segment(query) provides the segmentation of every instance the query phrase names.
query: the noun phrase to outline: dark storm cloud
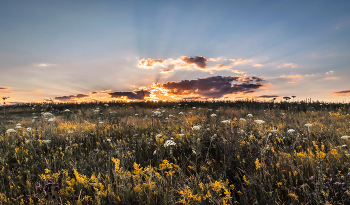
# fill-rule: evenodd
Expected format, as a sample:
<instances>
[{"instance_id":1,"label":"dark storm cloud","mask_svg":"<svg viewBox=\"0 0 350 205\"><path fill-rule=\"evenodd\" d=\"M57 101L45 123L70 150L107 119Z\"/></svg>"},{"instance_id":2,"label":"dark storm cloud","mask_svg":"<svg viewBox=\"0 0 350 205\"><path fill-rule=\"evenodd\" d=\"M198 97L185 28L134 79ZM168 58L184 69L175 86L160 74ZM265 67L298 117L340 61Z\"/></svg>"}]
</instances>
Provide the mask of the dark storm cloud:
<instances>
[{"instance_id":1,"label":"dark storm cloud","mask_svg":"<svg viewBox=\"0 0 350 205\"><path fill-rule=\"evenodd\" d=\"M258 98L277 98L281 96L273 95L260 95L262 96L258 96Z\"/></svg>"},{"instance_id":2,"label":"dark storm cloud","mask_svg":"<svg viewBox=\"0 0 350 205\"><path fill-rule=\"evenodd\" d=\"M81 98L88 97L89 95L82 94L78 94L76 95L72 95L66 96L56 97L53 99L57 100L64 101L69 101Z\"/></svg>"},{"instance_id":3,"label":"dark storm cloud","mask_svg":"<svg viewBox=\"0 0 350 205\"><path fill-rule=\"evenodd\" d=\"M169 82L161 86L169 90L171 94L179 95L198 94L205 97L217 97L219 98L227 94L246 93L250 93L264 85L258 82L263 80L260 78L249 78L249 80L245 80L240 77L236 77L230 76L228 77L216 76L206 78L193 80L185 80L178 82ZM234 82L241 82L243 83L233 83Z\"/></svg>"},{"instance_id":4,"label":"dark storm cloud","mask_svg":"<svg viewBox=\"0 0 350 205\"><path fill-rule=\"evenodd\" d=\"M342 90L344 91L339 91L332 93L335 94L337 96L346 95L350 95L350 90Z\"/></svg>"},{"instance_id":5,"label":"dark storm cloud","mask_svg":"<svg viewBox=\"0 0 350 205\"><path fill-rule=\"evenodd\" d=\"M203 69L207 67L206 65L206 61L208 61L208 59L204 57L200 56L192 57L184 56L182 57L181 58L181 59L184 63L189 64L195 64L198 68L202 68Z\"/></svg>"},{"instance_id":6,"label":"dark storm cloud","mask_svg":"<svg viewBox=\"0 0 350 205\"><path fill-rule=\"evenodd\" d=\"M107 93L109 94L111 98L117 98L126 97L127 99L140 100L144 100L145 97L149 97L151 92L143 90L138 90L140 91L126 92L119 92Z\"/></svg>"}]
</instances>

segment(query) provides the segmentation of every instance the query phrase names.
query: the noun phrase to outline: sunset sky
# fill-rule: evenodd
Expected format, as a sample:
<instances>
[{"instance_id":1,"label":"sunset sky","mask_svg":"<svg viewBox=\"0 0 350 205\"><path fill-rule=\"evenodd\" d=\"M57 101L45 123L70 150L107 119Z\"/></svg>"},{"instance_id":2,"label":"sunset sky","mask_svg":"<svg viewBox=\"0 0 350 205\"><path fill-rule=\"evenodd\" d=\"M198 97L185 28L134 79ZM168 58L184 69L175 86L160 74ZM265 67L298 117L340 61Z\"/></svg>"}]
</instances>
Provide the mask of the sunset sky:
<instances>
[{"instance_id":1,"label":"sunset sky","mask_svg":"<svg viewBox=\"0 0 350 205\"><path fill-rule=\"evenodd\" d=\"M6 102L42 102L50 99L56 102L66 102L99 100L104 101L120 99L138 100L223 99L242 99L270 100L275 97L280 100L284 96L296 96L295 101L308 99L324 101L350 102L350 1L276 1L187 1L183 0L143 1L47 1L22 1L0 1L0 95L10 97Z\"/></svg>"}]
</instances>

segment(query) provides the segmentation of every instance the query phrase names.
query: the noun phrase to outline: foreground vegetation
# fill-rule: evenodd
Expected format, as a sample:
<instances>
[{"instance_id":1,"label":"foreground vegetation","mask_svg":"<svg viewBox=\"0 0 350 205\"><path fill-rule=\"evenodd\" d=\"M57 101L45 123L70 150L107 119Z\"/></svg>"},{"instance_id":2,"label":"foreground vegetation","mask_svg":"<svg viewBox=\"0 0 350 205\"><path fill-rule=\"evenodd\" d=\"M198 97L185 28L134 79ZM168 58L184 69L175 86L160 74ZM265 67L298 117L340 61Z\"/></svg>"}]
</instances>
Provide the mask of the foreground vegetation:
<instances>
[{"instance_id":1,"label":"foreground vegetation","mask_svg":"<svg viewBox=\"0 0 350 205\"><path fill-rule=\"evenodd\" d=\"M222 102L216 103L182 102L180 103L143 103L125 104L119 103L59 104L37 104L7 107L7 118L2 118L0 129L0 204L248 204L350 204L350 155L349 151L350 119L350 108L348 104L267 103L245 102L228 103Z\"/></svg>"}]
</instances>

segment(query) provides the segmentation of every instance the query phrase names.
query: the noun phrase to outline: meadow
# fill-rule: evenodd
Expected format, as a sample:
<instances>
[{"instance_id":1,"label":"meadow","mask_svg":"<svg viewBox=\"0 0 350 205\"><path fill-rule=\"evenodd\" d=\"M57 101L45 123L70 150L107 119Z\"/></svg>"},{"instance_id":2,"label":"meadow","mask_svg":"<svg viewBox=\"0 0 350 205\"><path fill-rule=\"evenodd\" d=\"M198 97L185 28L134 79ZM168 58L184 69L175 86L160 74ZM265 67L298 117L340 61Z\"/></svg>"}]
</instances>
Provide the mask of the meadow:
<instances>
[{"instance_id":1,"label":"meadow","mask_svg":"<svg viewBox=\"0 0 350 205\"><path fill-rule=\"evenodd\" d=\"M15 105L6 106L6 117L0 118L0 204L334 204L350 204L350 104L293 102L265 103L240 101L234 102L183 102L173 103L144 103L140 102L130 103L115 102L109 103L57 104L52 103Z\"/></svg>"}]
</instances>

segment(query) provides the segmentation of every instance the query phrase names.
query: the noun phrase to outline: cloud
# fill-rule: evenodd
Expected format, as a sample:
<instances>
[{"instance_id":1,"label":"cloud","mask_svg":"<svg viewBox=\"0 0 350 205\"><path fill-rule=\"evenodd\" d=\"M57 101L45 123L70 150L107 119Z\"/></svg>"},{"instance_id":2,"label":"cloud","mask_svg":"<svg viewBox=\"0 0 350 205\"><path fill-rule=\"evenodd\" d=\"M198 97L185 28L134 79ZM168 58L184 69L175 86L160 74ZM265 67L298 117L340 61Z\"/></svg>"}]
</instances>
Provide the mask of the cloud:
<instances>
[{"instance_id":1,"label":"cloud","mask_svg":"<svg viewBox=\"0 0 350 205\"><path fill-rule=\"evenodd\" d=\"M95 91L91 91L91 92L88 93L90 94L95 94L99 93Z\"/></svg>"},{"instance_id":2,"label":"cloud","mask_svg":"<svg viewBox=\"0 0 350 205\"><path fill-rule=\"evenodd\" d=\"M82 94L76 94L78 95L73 95L65 96L57 97L53 98L56 100L63 101L72 101L82 98L89 97L89 95Z\"/></svg>"},{"instance_id":3,"label":"cloud","mask_svg":"<svg viewBox=\"0 0 350 205\"><path fill-rule=\"evenodd\" d=\"M329 71L325 74L329 75L327 74L333 74L334 72L332 69L331 71Z\"/></svg>"},{"instance_id":4,"label":"cloud","mask_svg":"<svg viewBox=\"0 0 350 205\"><path fill-rule=\"evenodd\" d=\"M261 95L257 97L260 98L277 98L281 96L273 95Z\"/></svg>"},{"instance_id":5,"label":"cloud","mask_svg":"<svg viewBox=\"0 0 350 205\"><path fill-rule=\"evenodd\" d=\"M328 77L324 79L331 80L338 79L338 77Z\"/></svg>"},{"instance_id":6,"label":"cloud","mask_svg":"<svg viewBox=\"0 0 350 205\"><path fill-rule=\"evenodd\" d=\"M208 59L204 57L200 56L190 57L186 56L182 56L181 59L183 62L189 65L192 64L196 65L197 68L205 69L207 67L206 62L207 60L208 62Z\"/></svg>"},{"instance_id":7,"label":"cloud","mask_svg":"<svg viewBox=\"0 0 350 205\"><path fill-rule=\"evenodd\" d=\"M232 62L231 65L234 65L242 63L248 61L245 59L240 59L236 60L234 59L230 59L228 60Z\"/></svg>"},{"instance_id":8,"label":"cloud","mask_svg":"<svg viewBox=\"0 0 350 205\"><path fill-rule=\"evenodd\" d=\"M261 64L257 64L253 65L253 67L261 67L263 65Z\"/></svg>"},{"instance_id":9,"label":"cloud","mask_svg":"<svg viewBox=\"0 0 350 205\"><path fill-rule=\"evenodd\" d=\"M286 63L282 65L277 66L279 67L278 68L286 67L290 67L293 68L297 67L297 65L292 63Z\"/></svg>"},{"instance_id":10,"label":"cloud","mask_svg":"<svg viewBox=\"0 0 350 205\"><path fill-rule=\"evenodd\" d=\"M262 81L262 78L254 77L250 77L244 78L233 76L226 77L218 76L214 76L206 78L193 80L185 80L178 82L169 82L162 85L163 89L164 88L170 91L168 92L175 95L194 95L192 94L199 95L205 97L215 97L220 98L227 94L248 93L256 92L253 90L259 89L264 84L256 82ZM242 82L244 83L233 83L234 82Z\"/></svg>"},{"instance_id":11,"label":"cloud","mask_svg":"<svg viewBox=\"0 0 350 205\"><path fill-rule=\"evenodd\" d=\"M109 94L111 98L125 98L135 100L144 100L145 97L149 97L151 93L149 91L143 90L137 90L139 91L125 92L117 92L107 93Z\"/></svg>"},{"instance_id":12,"label":"cloud","mask_svg":"<svg viewBox=\"0 0 350 205\"><path fill-rule=\"evenodd\" d=\"M44 67L55 65L56 64L46 63L40 63L42 64L37 64L37 66Z\"/></svg>"},{"instance_id":13,"label":"cloud","mask_svg":"<svg viewBox=\"0 0 350 205\"><path fill-rule=\"evenodd\" d=\"M160 72L162 73L166 73L173 72L173 69L164 69Z\"/></svg>"},{"instance_id":14,"label":"cloud","mask_svg":"<svg viewBox=\"0 0 350 205\"><path fill-rule=\"evenodd\" d=\"M1 87L0 86L0 90L4 90L9 88Z\"/></svg>"},{"instance_id":15,"label":"cloud","mask_svg":"<svg viewBox=\"0 0 350 205\"><path fill-rule=\"evenodd\" d=\"M334 92L332 93L336 96L345 96L350 95L350 90L345 90L341 91Z\"/></svg>"},{"instance_id":16,"label":"cloud","mask_svg":"<svg viewBox=\"0 0 350 205\"><path fill-rule=\"evenodd\" d=\"M293 80L288 82L289 83L295 83L302 80L303 79L303 75L287 75L289 76L285 75L279 76L282 78L290 78ZM312 76L310 75L304 75L307 76Z\"/></svg>"},{"instance_id":17,"label":"cloud","mask_svg":"<svg viewBox=\"0 0 350 205\"><path fill-rule=\"evenodd\" d=\"M138 66L138 67L148 69L153 69L156 64L162 65L165 61L166 60L158 59L149 59L151 58L145 59L144 58L140 60Z\"/></svg>"}]
</instances>

